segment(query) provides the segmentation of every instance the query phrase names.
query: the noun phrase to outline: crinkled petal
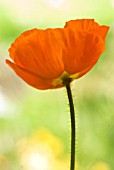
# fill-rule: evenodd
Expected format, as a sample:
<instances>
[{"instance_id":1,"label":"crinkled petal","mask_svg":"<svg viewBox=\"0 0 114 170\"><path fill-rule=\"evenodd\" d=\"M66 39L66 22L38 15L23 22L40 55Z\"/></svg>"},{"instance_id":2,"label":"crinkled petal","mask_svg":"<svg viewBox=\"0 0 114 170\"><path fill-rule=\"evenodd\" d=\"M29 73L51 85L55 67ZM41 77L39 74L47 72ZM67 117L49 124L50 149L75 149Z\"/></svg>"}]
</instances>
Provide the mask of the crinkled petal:
<instances>
[{"instance_id":1,"label":"crinkled petal","mask_svg":"<svg viewBox=\"0 0 114 170\"><path fill-rule=\"evenodd\" d=\"M65 27L68 27L73 29L74 30L75 29L77 31L90 31L92 27L93 29L93 26L96 27L96 24L99 25L93 21L95 20L93 19L78 19L76 20L71 20L67 22L66 23Z\"/></svg>"},{"instance_id":2,"label":"crinkled petal","mask_svg":"<svg viewBox=\"0 0 114 170\"><path fill-rule=\"evenodd\" d=\"M21 67L16 65L10 61L8 60L6 60L6 63L14 70L16 74L20 77L27 83L31 86L35 88L43 90L48 89L54 88L53 87L51 78L50 81L48 78L47 80L39 78L37 75L35 75L31 72L22 68Z\"/></svg>"},{"instance_id":3,"label":"crinkled petal","mask_svg":"<svg viewBox=\"0 0 114 170\"><path fill-rule=\"evenodd\" d=\"M78 32L71 31L73 30L67 28L67 30L66 31L68 35L66 36L68 37L66 41L66 47L63 52L63 59L65 70L68 74L73 74L81 72L89 67L95 66L94 65L97 61L102 53L105 49L105 43L102 38L99 37L92 33L84 32L81 31L77 33Z\"/></svg>"},{"instance_id":4,"label":"crinkled petal","mask_svg":"<svg viewBox=\"0 0 114 170\"><path fill-rule=\"evenodd\" d=\"M100 26L99 31L99 37L100 35L103 39L105 41L109 28L108 26Z\"/></svg>"},{"instance_id":5,"label":"crinkled petal","mask_svg":"<svg viewBox=\"0 0 114 170\"><path fill-rule=\"evenodd\" d=\"M21 67L27 69L27 70L31 70L35 73L37 73L40 77L45 78L55 78L61 75L64 70L64 65L62 59L62 38L61 33L64 37L63 30L61 29L48 29L46 30L38 30L31 34L19 45L15 51L14 58L14 62Z\"/></svg>"},{"instance_id":6,"label":"crinkled petal","mask_svg":"<svg viewBox=\"0 0 114 170\"><path fill-rule=\"evenodd\" d=\"M105 40L107 33L109 29L109 27L107 26L101 26L97 23L93 20L95 19L80 19L76 20L72 20L67 22L66 23L65 27L67 27L75 31L75 32L82 31L90 32L99 35L99 37L100 37L104 38L102 39Z\"/></svg>"},{"instance_id":7,"label":"crinkled petal","mask_svg":"<svg viewBox=\"0 0 114 170\"><path fill-rule=\"evenodd\" d=\"M14 61L14 54L16 49L19 45L20 44L23 42L26 37L33 33L37 30L35 27L34 29L26 31L19 36L11 45L11 46L8 51L9 51L10 55L10 56Z\"/></svg>"}]
</instances>

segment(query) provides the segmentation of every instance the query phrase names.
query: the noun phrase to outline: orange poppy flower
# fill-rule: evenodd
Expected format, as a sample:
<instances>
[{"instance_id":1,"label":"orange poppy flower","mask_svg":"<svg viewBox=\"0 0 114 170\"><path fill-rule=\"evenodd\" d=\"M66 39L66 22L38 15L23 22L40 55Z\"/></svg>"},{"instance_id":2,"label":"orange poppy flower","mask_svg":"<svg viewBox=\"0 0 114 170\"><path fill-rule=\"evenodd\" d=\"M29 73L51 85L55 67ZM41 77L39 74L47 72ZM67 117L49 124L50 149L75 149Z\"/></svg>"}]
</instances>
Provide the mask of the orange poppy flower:
<instances>
[{"instance_id":1,"label":"orange poppy flower","mask_svg":"<svg viewBox=\"0 0 114 170\"><path fill-rule=\"evenodd\" d=\"M71 81L80 77L87 73L95 64L98 60L100 56L105 50L105 40L109 27L107 26L101 26L92 19L82 19L78 20L74 20L67 22L64 28L57 28L53 29L49 28L45 30L33 29L25 32L20 35L14 42L11 46L9 50L9 54L13 62L6 60L6 62L16 73L20 77L27 83L32 86L38 89L51 89L60 87L64 86L64 79L70 79Z\"/></svg>"}]
</instances>

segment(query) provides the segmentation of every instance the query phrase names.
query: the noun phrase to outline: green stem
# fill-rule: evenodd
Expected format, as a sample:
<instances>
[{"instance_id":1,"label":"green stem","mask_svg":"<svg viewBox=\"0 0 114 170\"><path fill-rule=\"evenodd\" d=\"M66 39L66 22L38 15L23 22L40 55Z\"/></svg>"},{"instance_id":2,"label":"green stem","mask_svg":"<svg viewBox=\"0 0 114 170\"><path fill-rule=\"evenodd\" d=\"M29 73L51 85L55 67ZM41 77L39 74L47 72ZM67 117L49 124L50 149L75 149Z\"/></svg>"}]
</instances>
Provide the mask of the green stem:
<instances>
[{"instance_id":1,"label":"green stem","mask_svg":"<svg viewBox=\"0 0 114 170\"><path fill-rule=\"evenodd\" d=\"M75 168L75 115L74 108L73 99L70 86L70 82L66 84L67 93L69 102L70 109L71 121L71 159L70 166L70 170L74 170Z\"/></svg>"}]
</instances>

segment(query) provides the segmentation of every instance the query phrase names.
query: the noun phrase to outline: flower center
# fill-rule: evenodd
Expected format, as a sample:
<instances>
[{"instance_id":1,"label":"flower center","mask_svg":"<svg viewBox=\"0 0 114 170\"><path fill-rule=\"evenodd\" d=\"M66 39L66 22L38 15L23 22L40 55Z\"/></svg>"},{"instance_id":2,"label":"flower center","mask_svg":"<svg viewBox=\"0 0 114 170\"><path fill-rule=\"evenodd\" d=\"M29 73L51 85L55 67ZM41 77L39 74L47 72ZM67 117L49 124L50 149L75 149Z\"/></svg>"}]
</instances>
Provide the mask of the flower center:
<instances>
[{"instance_id":1,"label":"flower center","mask_svg":"<svg viewBox=\"0 0 114 170\"><path fill-rule=\"evenodd\" d=\"M76 74L69 75L65 70L59 77L53 80L53 86L56 87L58 85L66 85L74 79L76 79L78 77L78 73Z\"/></svg>"}]
</instances>

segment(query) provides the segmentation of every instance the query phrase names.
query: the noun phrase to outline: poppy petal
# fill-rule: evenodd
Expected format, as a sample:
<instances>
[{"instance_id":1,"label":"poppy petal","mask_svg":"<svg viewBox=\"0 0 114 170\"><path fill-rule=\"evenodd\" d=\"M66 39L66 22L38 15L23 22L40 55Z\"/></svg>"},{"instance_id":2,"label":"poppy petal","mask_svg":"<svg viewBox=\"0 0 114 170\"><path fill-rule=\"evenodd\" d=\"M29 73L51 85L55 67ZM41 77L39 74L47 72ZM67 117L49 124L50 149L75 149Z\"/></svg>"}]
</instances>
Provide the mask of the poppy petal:
<instances>
[{"instance_id":1,"label":"poppy petal","mask_svg":"<svg viewBox=\"0 0 114 170\"><path fill-rule=\"evenodd\" d=\"M92 33L82 32L75 33L75 32L67 28L67 32L69 39L68 37L66 45L67 44L66 48L63 52L63 59L65 70L69 75L81 72L89 67L92 67L97 61L102 53L105 49L105 44L103 40L103 39L100 38Z\"/></svg>"},{"instance_id":2,"label":"poppy petal","mask_svg":"<svg viewBox=\"0 0 114 170\"><path fill-rule=\"evenodd\" d=\"M40 77L45 78L55 78L59 76L63 73L64 69L64 65L62 59L62 40L60 35L62 34L63 36L63 30L61 29L48 29L46 30L38 30L31 34L25 39L22 42L17 48L15 51L14 60L15 63L21 67L25 68L28 70L33 70L33 72L37 73Z\"/></svg>"},{"instance_id":3,"label":"poppy petal","mask_svg":"<svg viewBox=\"0 0 114 170\"><path fill-rule=\"evenodd\" d=\"M94 24L95 23L94 20L95 19L76 19L78 20L73 20L66 22L65 28L66 27L68 27L73 29L74 30L75 29L77 31L90 31L91 29L92 27L93 29L93 25L95 26L97 23L95 25Z\"/></svg>"},{"instance_id":4,"label":"poppy petal","mask_svg":"<svg viewBox=\"0 0 114 170\"><path fill-rule=\"evenodd\" d=\"M72 20L67 22L66 23L65 27L71 28L73 30L79 32L77 31L82 31L93 32L93 33L98 35L104 39L102 40L105 40L107 33L109 29L109 27L107 26L100 26L98 23L94 22L94 19L80 19L76 20Z\"/></svg>"},{"instance_id":5,"label":"poppy petal","mask_svg":"<svg viewBox=\"0 0 114 170\"><path fill-rule=\"evenodd\" d=\"M37 75L35 75L28 71L16 65L10 61L8 60L6 60L6 63L14 70L16 74L20 77L27 83L31 86L35 88L43 90L53 88L52 81L52 80L47 79L49 80L47 80L39 78Z\"/></svg>"},{"instance_id":6,"label":"poppy petal","mask_svg":"<svg viewBox=\"0 0 114 170\"><path fill-rule=\"evenodd\" d=\"M106 36L108 32L109 28L108 26L100 26L99 32L99 36L100 34L104 41L105 41Z\"/></svg>"},{"instance_id":7,"label":"poppy petal","mask_svg":"<svg viewBox=\"0 0 114 170\"><path fill-rule=\"evenodd\" d=\"M37 29L36 28L31 30L26 31L19 36L11 45L11 46L8 51L9 51L10 55L10 56L14 61L14 55L15 51L19 44L21 44L25 38L36 31Z\"/></svg>"}]
</instances>

